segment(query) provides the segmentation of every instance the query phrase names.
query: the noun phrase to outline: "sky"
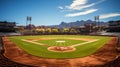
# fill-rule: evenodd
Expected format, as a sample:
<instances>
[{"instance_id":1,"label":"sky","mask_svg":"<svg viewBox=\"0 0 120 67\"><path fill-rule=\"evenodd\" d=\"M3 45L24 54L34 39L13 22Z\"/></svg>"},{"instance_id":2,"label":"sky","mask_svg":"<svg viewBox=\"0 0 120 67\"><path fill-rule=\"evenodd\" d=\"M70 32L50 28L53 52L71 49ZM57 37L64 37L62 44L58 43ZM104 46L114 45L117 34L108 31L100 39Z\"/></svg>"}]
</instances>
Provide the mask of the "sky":
<instances>
[{"instance_id":1,"label":"sky","mask_svg":"<svg viewBox=\"0 0 120 67\"><path fill-rule=\"evenodd\" d=\"M120 20L120 10L119 3L120 5L120 0L0 0L0 21L5 21L16 22L18 26L19 25L26 25L26 17L28 16L32 17L32 19L31 23L37 26L42 25L57 25L64 21L65 22L73 22L79 20L94 20L95 15L96 16L99 16L100 21L102 21L106 22L112 20Z\"/></svg>"}]
</instances>

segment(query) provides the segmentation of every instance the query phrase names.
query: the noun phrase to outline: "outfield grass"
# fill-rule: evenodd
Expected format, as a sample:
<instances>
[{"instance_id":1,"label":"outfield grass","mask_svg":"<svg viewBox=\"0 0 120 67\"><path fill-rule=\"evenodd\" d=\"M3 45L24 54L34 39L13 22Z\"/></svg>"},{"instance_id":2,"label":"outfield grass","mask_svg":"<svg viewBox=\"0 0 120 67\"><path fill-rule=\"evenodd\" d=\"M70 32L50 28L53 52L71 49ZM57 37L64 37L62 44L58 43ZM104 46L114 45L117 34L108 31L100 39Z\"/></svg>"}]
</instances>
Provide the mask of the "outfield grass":
<instances>
[{"instance_id":1,"label":"outfield grass","mask_svg":"<svg viewBox=\"0 0 120 67\"><path fill-rule=\"evenodd\" d=\"M98 50L106 43L111 39L111 37L95 36L88 36L72 35L42 35L40 36L17 36L9 37L9 39L15 43L15 44L28 53L35 56L46 58L73 58L84 57L92 54ZM47 50L48 46L44 46L35 44L28 42L22 41L22 39L33 39L37 38L55 38L57 39L45 40L41 40L35 41L39 43L48 44L50 46L71 46L71 45L85 42L87 41L79 40L72 40L67 38L87 38L98 39L100 40L91 43L83 44L85 45L80 45L75 47L76 49L75 51L71 52L54 52ZM57 43L55 42L60 40L64 40L66 42L62 43Z\"/></svg>"}]
</instances>

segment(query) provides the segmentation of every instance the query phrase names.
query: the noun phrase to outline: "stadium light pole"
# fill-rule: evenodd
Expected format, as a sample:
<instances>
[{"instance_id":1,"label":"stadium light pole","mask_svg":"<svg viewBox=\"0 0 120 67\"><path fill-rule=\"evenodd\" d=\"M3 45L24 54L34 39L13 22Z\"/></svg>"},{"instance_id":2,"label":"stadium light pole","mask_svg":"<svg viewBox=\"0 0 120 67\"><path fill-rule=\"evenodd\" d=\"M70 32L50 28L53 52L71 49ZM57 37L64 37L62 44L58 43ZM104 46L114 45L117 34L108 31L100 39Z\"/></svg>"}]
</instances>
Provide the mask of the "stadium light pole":
<instances>
[{"instance_id":1,"label":"stadium light pole","mask_svg":"<svg viewBox=\"0 0 120 67\"><path fill-rule=\"evenodd\" d=\"M30 33L32 33L31 23L32 17L28 16L27 17L26 26L27 28L28 21L30 26L29 27Z\"/></svg>"},{"instance_id":2,"label":"stadium light pole","mask_svg":"<svg viewBox=\"0 0 120 67\"><path fill-rule=\"evenodd\" d=\"M97 16L95 16L95 22L96 26L100 27L99 30L100 32L101 28L101 25L99 21L99 15ZM96 24L97 23L99 24Z\"/></svg>"},{"instance_id":3,"label":"stadium light pole","mask_svg":"<svg viewBox=\"0 0 120 67\"><path fill-rule=\"evenodd\" d=\"M95 22L95 27L96 25L96 15L94 18Z\"/></svg>"},{"instance_id":4,"label":"stadium light pole","mask_svg":"<svg viewBox=\"0 0 120 67\"><path fill-rule=\"evenodd\" d=\"M32 18L30 17L29 16L30 26L30 30L32 36L32 31L31 22Z\"/></svg>"},{"instance_id":5,"label":"stadium light pole","mask_svg":"<svg viewBox=\"0 0 120 67\"><path fill-rule=\"evenodd\" d=\"M96 31L97 25L97 17L96 16L94 17L95 21L95 32L98 32Z\"/></svg>"},{"instance_id":6,"label":"stadium light pole","mask_svg":"<svg viewBox=\"0 0 120 67\"><path fill-rule=\"evenodd\" d=\"M29 19L27 15L26 22L26 28L27 30L28 21Z\"/></svg>"}]
</instances>

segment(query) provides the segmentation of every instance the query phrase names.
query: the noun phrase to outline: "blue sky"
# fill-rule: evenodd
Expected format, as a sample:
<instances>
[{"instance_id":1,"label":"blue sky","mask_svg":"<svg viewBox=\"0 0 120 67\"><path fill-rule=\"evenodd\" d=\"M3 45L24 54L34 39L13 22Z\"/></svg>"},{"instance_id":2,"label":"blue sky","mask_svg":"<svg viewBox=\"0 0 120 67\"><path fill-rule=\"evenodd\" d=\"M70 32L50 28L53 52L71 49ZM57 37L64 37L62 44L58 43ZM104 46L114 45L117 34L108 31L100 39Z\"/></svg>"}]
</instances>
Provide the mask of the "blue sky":
<instances>
[{"instance_id":1,"label":"blue sky","mask_svg":"<svg viewBox=\"0 0 120 67\"><path fill-rule=\"evenodd\" d=\"M0 0L0 21L9 21L13 22L14 21L18 23L18 25L25 25L26 23L26 18L27 16L31 16L32 18L32 24L37 25L35 26L42 25L54 25L59 24L63 21L66 22L70 22L80 20L87 20L89 19L94 20L94 16L100 15L100 21L105 21L116 20L120 20L120 10L119 3L120 5L120 0Z\"/></svg>"}]
</instances>

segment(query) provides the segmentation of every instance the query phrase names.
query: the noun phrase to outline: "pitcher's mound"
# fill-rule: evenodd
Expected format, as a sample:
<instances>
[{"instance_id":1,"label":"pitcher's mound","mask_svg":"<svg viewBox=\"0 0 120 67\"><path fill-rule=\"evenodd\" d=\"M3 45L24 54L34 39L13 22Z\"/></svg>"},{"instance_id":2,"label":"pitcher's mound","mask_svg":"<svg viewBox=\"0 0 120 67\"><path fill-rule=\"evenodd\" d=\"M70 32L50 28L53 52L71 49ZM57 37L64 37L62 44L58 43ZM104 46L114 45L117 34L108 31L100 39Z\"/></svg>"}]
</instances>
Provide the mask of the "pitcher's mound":
<instances>
[{"instance_id":1,"label":"pitcher's mound","mask_svg":"<svg viewBox=\"0 0 120 67\"><path fill-rule=\"evenodd\" d=\"M70 52L76 50L76 48L68 46L50 46L52 47L48 47L49 52L50 51L57 52Z\"/></svg>"}]
</instances>

